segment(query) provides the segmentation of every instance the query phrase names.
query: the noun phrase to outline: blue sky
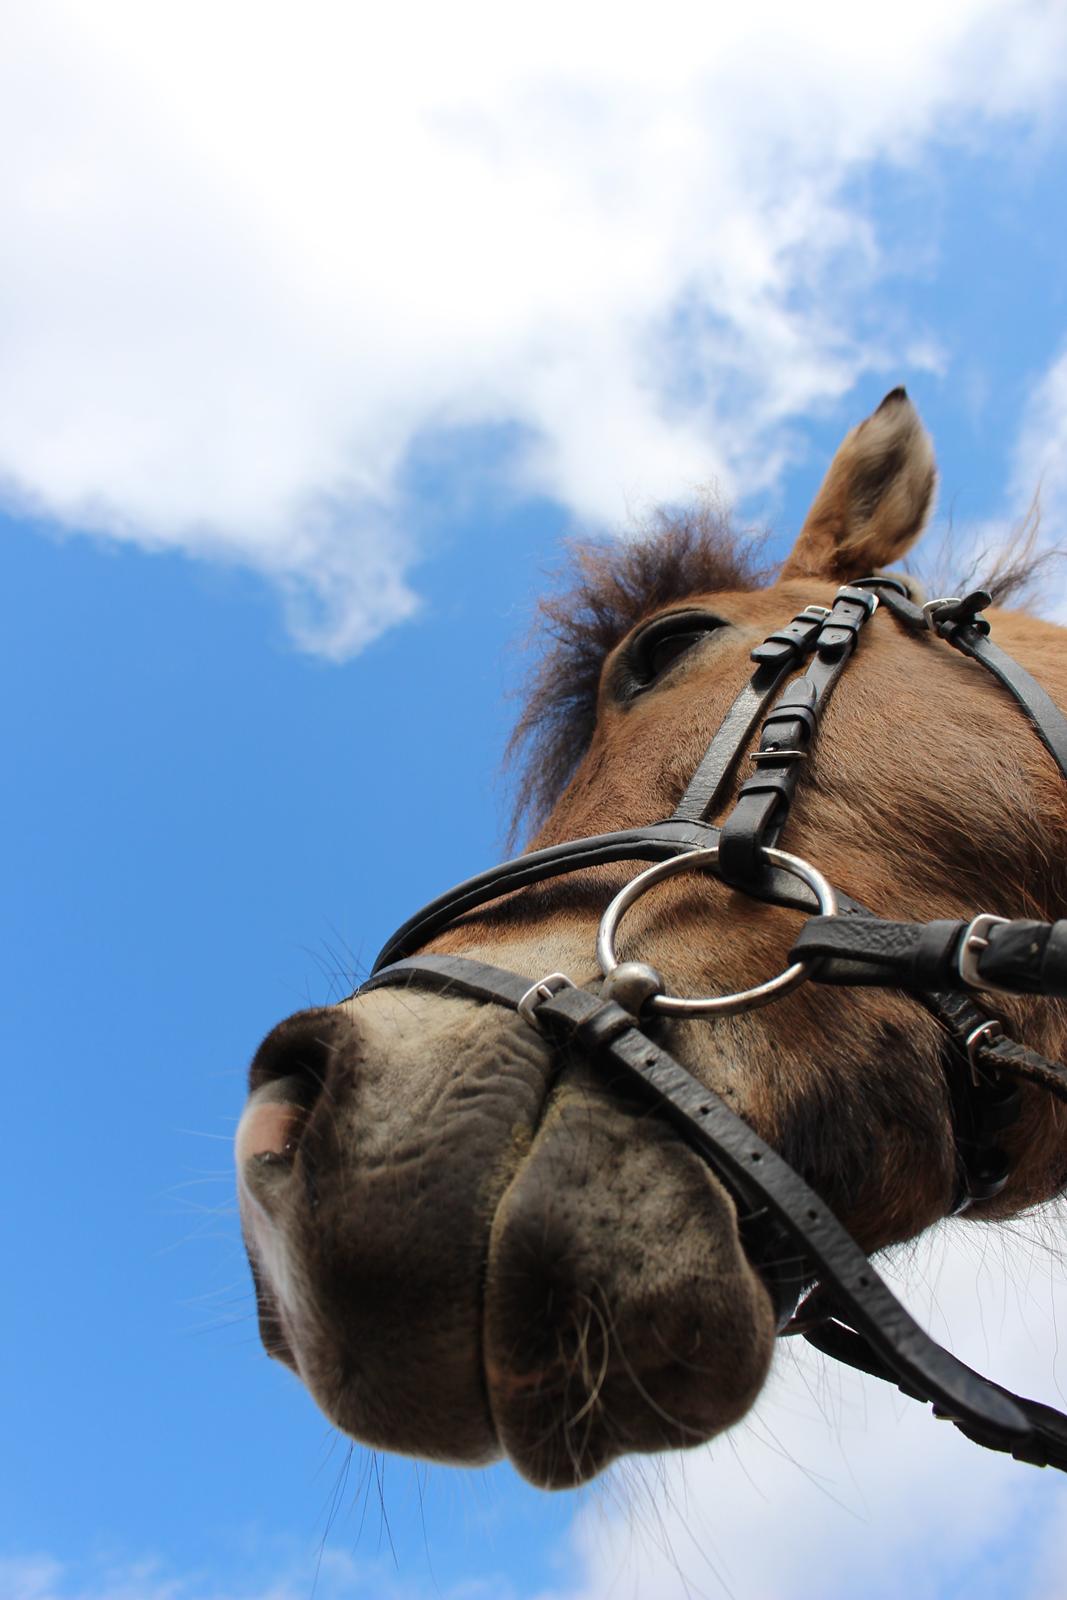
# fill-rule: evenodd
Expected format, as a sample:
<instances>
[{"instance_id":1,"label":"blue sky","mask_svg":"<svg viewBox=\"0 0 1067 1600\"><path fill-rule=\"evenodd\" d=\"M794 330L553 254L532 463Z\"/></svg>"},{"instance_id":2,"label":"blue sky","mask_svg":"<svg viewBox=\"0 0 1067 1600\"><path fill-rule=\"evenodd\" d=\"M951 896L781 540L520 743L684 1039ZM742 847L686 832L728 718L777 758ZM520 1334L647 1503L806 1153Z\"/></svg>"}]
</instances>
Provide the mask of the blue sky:
<instances>
[{"instance_id":1,"label":"blue sky","mask_svg":"<svg viewBox=\"0 0 1067 1600\"><path fill-rule=\"evenodd\" d=\"M497 773L532 604L569 533L621 529L643 506L713 479L785 550L841 433L904 380L935 437L942 473L939 521L966 550L997 538L1042 482L1046 538L1062 542L1067 524L1067 129L1060 111L1067 47L1059 6L902 7L898 42L842 40L834 7L814 7L809 31L767 51L788 13L766 6L679 54L621 23L613 43L549 10L523 55L472 7L402 75L403 44L321 4L240 55L253 15L241 6L160 8L157 38L123 5L42 6L18 26L3 103L21 160L3 192L16 246L0 265L5 375L0 381L0 513L7 603L0 638L7 762L3 1039L12 1127L4 1169L9 1276L1 1382L7 1443L0 1472L0 1596L14 1600L286 1600L317 1595L588 1600L611 1594L791 1596L898 1592L901 1572L917 1596L1057 1594L1067 1503L1062 1482L979 1453L904 1403L790 1356L743 1436L572 1496L539 1496L505 1467L474 1474L352 1455L287 1373L260 1353L236 1220L230 1151L248 1058L262 1034L289 1010L347 992L392 926L431 893L499 856L507 801ZM1054 1232L1031 1220L1016 1239L936 1241L899 1269L914 1306L968 1358L1046 1399L1067 1389L1055 1331L1067 1308ZM346 61L371 109L391 105L378 146L337 94ZM795 1542L759 1537L777 1519Z\"/></svg>"}]
</instances>

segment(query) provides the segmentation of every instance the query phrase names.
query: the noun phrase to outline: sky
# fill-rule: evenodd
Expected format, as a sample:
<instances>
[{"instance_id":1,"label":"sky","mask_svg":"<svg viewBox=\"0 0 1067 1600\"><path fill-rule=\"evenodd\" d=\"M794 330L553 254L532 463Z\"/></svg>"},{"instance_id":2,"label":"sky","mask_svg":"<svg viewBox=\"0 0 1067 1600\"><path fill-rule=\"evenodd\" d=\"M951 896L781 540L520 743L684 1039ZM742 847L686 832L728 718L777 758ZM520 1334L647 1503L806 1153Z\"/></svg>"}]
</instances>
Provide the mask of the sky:
<instances>
[{"instance_id":1,"label":"sky","mask_svg":"<svg viewBox=\"0 0 1067 1600\"><path fill-rule=\"evenodd\" d=\"M1062 544L1067 528L1067 12L1061 3L904 0L887 19L834 4L624 7L353 6L39 2L12 10L0 59L0 501L5 841L3 1048L11 1113L3 1198L9 1285L3 1322L0 1600L573 1600L913 1595L916 1599L1064 1596L1065 1482L979 1451L912 1403L787 1348L752 1419L709 1449L626 1466L578 1494L540 1495L504 1466L472 1474L349 1451L287 1372L261 1354L236 1215L230 1147L254 1045L288 1011L347 993L391 928L431 894L500 857L509 794L499 775L531 613L568 536L626 534L652 506L711 488L785 553L839 438L901 381L934 434L942 476L932 544L949 534L960 557L996 544L1040 493L1043 540ZM1065 1403L1063 1219L1050 1214L995 1230L955 1223L887 1265L910 1306L965 1359L1034 1397ZM1067 591L1051 578L1039 605L1067 623Z\"/></svg>"}]
</instances>

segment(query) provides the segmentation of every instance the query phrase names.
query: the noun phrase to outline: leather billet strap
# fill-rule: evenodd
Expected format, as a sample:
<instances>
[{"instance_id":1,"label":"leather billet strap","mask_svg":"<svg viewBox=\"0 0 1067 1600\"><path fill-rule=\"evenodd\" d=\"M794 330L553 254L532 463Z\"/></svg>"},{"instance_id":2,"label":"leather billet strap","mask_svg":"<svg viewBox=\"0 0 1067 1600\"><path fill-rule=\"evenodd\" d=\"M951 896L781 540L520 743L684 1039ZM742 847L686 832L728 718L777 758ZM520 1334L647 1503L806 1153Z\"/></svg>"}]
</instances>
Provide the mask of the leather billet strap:
<instances>
[{"instance_id":1,"label":"leather billet strap","mask_svg":"<svg viewBox=\"0 0 1067 1600\"><path fill-rule=\"evenodd\" d=\"M744 750L770 700L787 674L801 664L814 648L830 610L824 606L812 606L799 613L785 627L775 632L751 651L751 659L757 664L755 673L736 698L713 737L672 816L672 820L704 821L710 818L726 798L726 792L740 754Z\"/></svg>"},{"instance_id":2,"label":"leather billet strap","mask_svg":"<svg viewBox=\"0 0 1067 1600\"><path fill-rule=\"evenodd\" d=\"M585 1055L621 1072L628 1083L640 1089L677 1125L688 1143L710 1163L744 1208L755 1199L792 1240L804 1265L793 1276L819 1279L821 1295L869 1353L867 1369L891 1378L909 1393L928 1402L984 1445L1035 1463L1059 1464L1054 1452L1067 1436L1067 1426L1056 1415L1056 1430L1047 1439L1031 1406L978 1376L932 1340L899 1303L857 1245L809 1185L716 1094L702 1084L639 1028L637 1020L615 1003L568 985L544 997L536 1007L536 1024L559 1046L577 1045ZM395 964L371 977L362 992L384 986L415 986L515 1008L535 983L515 973L463 957L427 955Z\"/></svg>"},{"instance_id":3,"label":"leather billet strap","mask_svg":"<svg viewBox=\"0 0 1067 1600\"><path fill-rule=\"evenodd\" d=\"M821 966L811 975L818 981L831 984L902 987L907 989L1000 990L1012 993L1067 997L1067 918L1051 922L980 917L968 920L937 920L926 923L895 922L875 917L853 915L845 917L811 917L800 931L790 954L793 960L821 959Z\"/></svg>"}]
</instances>

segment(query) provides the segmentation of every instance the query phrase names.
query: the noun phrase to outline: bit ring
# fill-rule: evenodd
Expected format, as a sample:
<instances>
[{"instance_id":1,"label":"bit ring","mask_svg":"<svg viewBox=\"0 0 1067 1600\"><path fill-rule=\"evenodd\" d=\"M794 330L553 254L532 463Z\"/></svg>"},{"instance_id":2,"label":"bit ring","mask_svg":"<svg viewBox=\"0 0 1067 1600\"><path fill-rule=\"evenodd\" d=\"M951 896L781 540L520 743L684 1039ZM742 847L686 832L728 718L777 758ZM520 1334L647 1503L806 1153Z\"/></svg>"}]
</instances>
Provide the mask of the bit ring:
<instances>
[{"instance_id":1,"label":"bit ring","mask_svg":"<svg viewBox=\"0 0 1067 1600\"><path fill-rule=\"evenodd\" d=\"M764 982L744 991L716 996L681 997L663 993L651 996L645 1003L648 1010L667 1016L696 1017L730 1014L764 1006L801 984L810 974L814 961L798 961ZM689 851L653 865L628 882L607 906L599 926L596 945L596 957L606 979L619 965L615 949L616 931L625 912L656 883L678 873L716 866L720 854L718 845ZM803 859L769 846L762 846L761 858L803 882L816 896L820 916L837 915L836 892L822 873Z\"/></svg>"}]
</instances>

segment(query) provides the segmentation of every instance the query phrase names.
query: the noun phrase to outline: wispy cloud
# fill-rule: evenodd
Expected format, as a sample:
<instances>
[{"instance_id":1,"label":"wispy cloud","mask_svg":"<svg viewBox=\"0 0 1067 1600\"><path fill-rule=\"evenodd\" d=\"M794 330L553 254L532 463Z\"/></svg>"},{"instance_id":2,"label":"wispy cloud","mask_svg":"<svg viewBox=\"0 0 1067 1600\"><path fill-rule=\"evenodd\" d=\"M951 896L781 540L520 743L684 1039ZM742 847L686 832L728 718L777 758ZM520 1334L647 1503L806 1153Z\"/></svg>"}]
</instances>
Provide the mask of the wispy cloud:
<instances>
[{"instance_id":1,"label":"wispy cloud","mask_svg":"<svg viewBox=\"0 0 1067 1600\"><path fill-rule=\"evenodd\" d=\"M419 554L409 493L412 456L427 439L508 423L514 443L503 477L511 492L546 494L595 524L621 520L628 497L667 498L714 477L727 494L766 489L797 450L796 422L846 392L860 374L938 361L924 328L876 334L869 299L883 269L876 217L847 194L851 179L875 161L920 167L944 141L980 139L1041 121L1067 76L1067 12L1054 0L901 0L883 26L856 27L854 7L765 0L728 8L671 0L655 12L551 3L521 17L480 0L363 9L314 0L297 10L226 0L137 5L131 0L42 0L8 20L0 77L0 133L9 152L0 181L7 244L1 261L0 474L8 503L85 530L253 567L280 586L298 639L339 657L414 610L410 573Z\"/></svg>"},{"instance_id":2,"label":"wispy cloud","mask_svg":"<svg viewBox=\"0 0 1067 1600\"><path fill-rule=\"evenodd\" d=\"M1012 491L1017 505L1023 507L1036 495L1040 511L1043 543L1067 550L1067 351L1066 347L1041 376L1032 393L1023 419L1015 451ZM1058 621L1067 622L1067 597L1063 597L1054 613Z\"/></svg>"},{"instance_id":3,"label":"wispy cloud","mask_svg":"<svg viewBox=\"0 0 1067 1600\"><path fill-rule=\"evenodd\" d=\"M1067 1501L1063 1480L981 1450L894 1390L789 1348L752 1423L708 1451L666 1459L646 1476L626 1470L616 1502L610 1496L591 1506L575 1525L573 1548L580 1577L540 1600L625 1600L633 1596L691 1600L693 1596L731 1596L735 1600L842 1600L860 1593L874 1600L927 1600L964 1591L976 1600L1043 1600L1062 1591L1062 1557ZM1067 1323L1067 1274L1050 1225L1032 1217L1008 1231L958 1223L933 1234L899 1258L894 1275L924 1323L971 1364L1027 1395L1061 1404L1067 1371L1057 1368L1058 1330Z\"/></svg>"},{"instance_id":4,"label":"wispy cloud","mask_svg":"<svg viewBox=\"0 0 1067 1600\"><path fill-rule=\"evenodd\" d=\"M424 1588L378 1562L361 1562L342 1550L327 1550L279 1563L273 1551L275 1571L269 1576L248 1571L239 1581L220 1581L204 1573L176 1573L153 1559L98 1560L79 1566L46 1555L0 1558L0 1593L4 1600L418 1600ZM434 1600L513 1600L515 1592L506 1578L485 1577L442 1586L434 1584ZM266 1569L269 1558L257 1564Z\"/></svg>"}]
</instances>

